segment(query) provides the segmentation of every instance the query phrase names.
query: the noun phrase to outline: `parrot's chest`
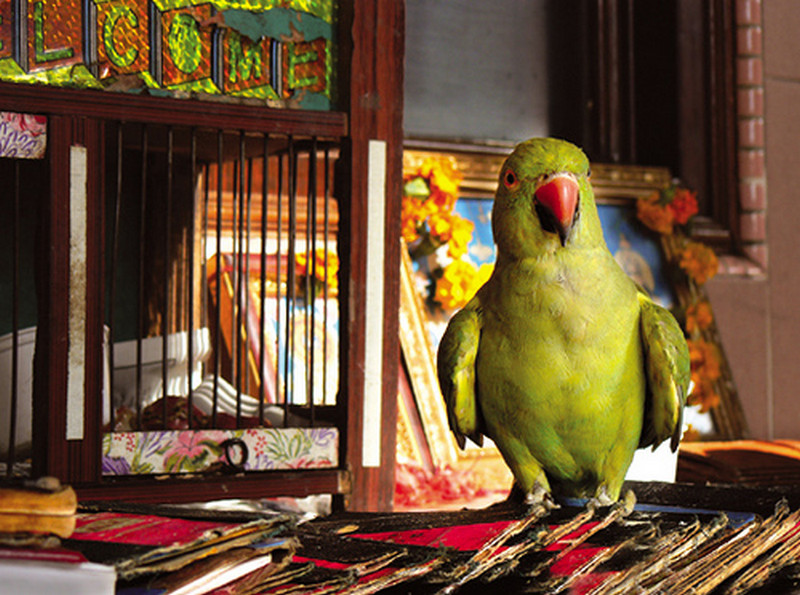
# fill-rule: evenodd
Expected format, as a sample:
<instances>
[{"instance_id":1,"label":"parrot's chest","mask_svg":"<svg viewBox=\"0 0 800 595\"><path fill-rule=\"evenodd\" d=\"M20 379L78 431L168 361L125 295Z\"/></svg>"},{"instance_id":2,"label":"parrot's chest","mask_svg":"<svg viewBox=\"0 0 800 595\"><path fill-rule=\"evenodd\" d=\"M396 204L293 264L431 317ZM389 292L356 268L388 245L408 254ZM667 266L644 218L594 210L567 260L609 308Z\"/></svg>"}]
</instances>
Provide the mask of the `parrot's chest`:
<instances>
[{"instance_id":1,"label":"parrot's chest","mask_svg":"<svg viewBox=\"0 0 800 595\"><path fill-rule=\"evenodd\" d=\"M476 365L479 399L488 434L496 443L507 459L522 464L530 458L539 462L551 477L578 485L590 478L603 478L609 470L624 466L609 463L632 454L639 440L644 409L644 368L637 309L615 302L601 286L592 295L577 293L572 288L560 284L517 294L517 309L485 313Z\"/></svg>"},{"instance_id":2,"label":"parrot's chest","mask_svg":"<svg viewBox=\"0 0 800 595\"><path fill-rule=\"evenodd\" d=\"M477 364L482 405L488 418L495 418L500 425L508 418L520 419L520 423L533 423L530 419L565 428L576 419L602 416L631 398L635 399L634 410L639 408L644 388L642 355L638 325L638 309L634 307L635 293L622 290L601 275L575 278L556 270L551 274L506 284L494 307L486 310Z\"/></svg>"},{"instance_id":3,"label":"parrot's chest","mask_svg":"<svg viewBox=\"0 0 800 595\"><path fill-rule=\"evenodd\" d=\"M489 335L496 333L496 340L511 343L507 347L513 350L543 348L555 352L578 352L587 346L597 345L611 338L610 331L622 324L632 324L634 317L620 316L623 312L615 294L602 279L596 279L596 283L557 271L547 276L533 277L526 282L524 278L508 284L493 303L497 306L488 309L484 329Z\"/></svg>"}]
</instances>

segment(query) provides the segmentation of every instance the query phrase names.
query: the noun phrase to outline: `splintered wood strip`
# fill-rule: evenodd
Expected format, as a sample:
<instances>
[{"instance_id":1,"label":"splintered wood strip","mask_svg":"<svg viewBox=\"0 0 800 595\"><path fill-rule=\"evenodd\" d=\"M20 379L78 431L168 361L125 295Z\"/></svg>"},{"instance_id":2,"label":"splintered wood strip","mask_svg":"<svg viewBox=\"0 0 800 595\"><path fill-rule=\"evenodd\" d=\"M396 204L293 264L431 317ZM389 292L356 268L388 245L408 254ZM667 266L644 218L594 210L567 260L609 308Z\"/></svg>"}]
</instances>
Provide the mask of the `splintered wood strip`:
<instances>
[{"instance_id":1,"label":"splintered wood strip","mask_svg":"<svg viewBox=\"0 0 800 595\"><path fill-rule=\"evenodd\" d=\"M530 571L525 573L526 578L536 576L562 559L579 546L614 522L628 515L633 511L636 499L632 491L628 491L623 500L614 504L608 514L594 526L572 540L562 549L537 565ZM595 514L595 506L590 502L584 512L578 515L571 521L548 533L545 538L540 538L539 542L541 547L545 547L556 542L581 526Z\"/></svg>"},{"instance_id":2,"label":"splintered wood strip","mask_svg":"<svg viewBox=\"0 0 800 595\"><path fill-rule=\"evenodd\" d=\"M439 590L437 595L445 595L453 593L468 582L477 578L498 565L507 562L514 557L519 556L540 544L537 539L529 541L501 550L508 540L526 530L541 519L549 514L550 508L543 503L535 506L527 516L511 523L482 547L466 562L456 567L450 574L451 583Z\"/></svg>"},{"instance_id":3,"label":"splintered wood strip","mask_svg":"<svg viewBox=\"0 0 800 595\"><path fill-rule=\"evenodd\" d=\"M796 531L798 523L800 523L800 509L787 516L789 510L786 501L781 501L776 507L776 512L773 517L763 524L758 534L754 536L753 543L741 548L740 555L731 559L726 566L726 576L716 577L705 586L703 592L708 592L712 586L717 586L725 580L746 568L765 553L770 550L777 544L783 541L791 534ZM696 593L702 592L695 588Z\"/></svg>"},{"instance_id":4,"label":"splintered wood strip","mask_svg":"<svg viewBox=\"0 0 800 595\"><path fill-rule=\"evenodd\" d=\"M540 545L536 539L531 539L505 548L484 565L480 573L468 579L469 581L479 576L483 582L491 582L499 578L508 574L516 568L523 556L540 547Z\"/></svg>"},{"instance_id":5,"label":"splintered wood strip","mask_svg":"<svg viewBox=\"0 0 800 595\"><path fill-rule=\"evenodd\" d=\"M349 569L357 576L364 576L378 571L407 554L405 550L389 552L375 558L354 564Z\"/></svg>"},{"instance_id":6,"label":"splintered wood strip","mask_svg":"<svg viewBox=\"0 0 800 595\"><path fill-rule=\"evenodd\" d=\"M287 572L251 586L241 592L245 595L253 595L264 592L269 587L271 595L293 595L297 593L311 593L318 595L333 593L352 595L368 595L396 585L422 577L431 572L443 562L444 558L440 557L431 559L421 563L401 568L387 568L394 562L406 555L404 550L385 554L348 567L342 571L340 576L317 583L305 584L286 584L313 570L314 566L312 562L291 574ZM371 574L386 571L382 575L371 578Z\"/></svg>"},{"instance_id":7,"label":"splintered wood strip","mask_svg":"<svg viewBox=\"0 0 800 595\"><path fill-rule=\"evenodd\" d=\"M615 503L610 511L603 520L593 527L585 532L556 554L551 560L550 565L554 564L562 559L580 545L613 523L627 516L633 511L636 500L632 491L628 491L625 495L622 501Z\"/></svg>"},{"instance_id":8,"label":"splintered wood strip","mask_svg":"<svg viewBox=\"0 0 800 595\"><path fill-rule=\"evenodd\" d=\"M746 525L726 543L716 550L709 552L687 567L656 586L650 593L658 593L667 591L671 593L691 593L695 595L702 595L710 592L730 577L741 571L773 546L782 541L795 529L800 519L800 510L787 516L788 506L784 500L776 506L776 513L767 520Z\"/></svg>"},{"instance_id":9,"label":"splintered wood strip","mask_svg":"<svg viewBox=\"0 0 800 595\"><path fill-rule=\"evenodd\" d=\"M274 587L279 587L310 573L314 570L315 566L312 562L298 567L282 570L277 572L269 568L255 572L236 583L236 591L237 595L256 595ZM347 582L341 581L337 583L337 589L342 588ZM272 594L277 595L277 593L287 593L292 591L277 591ZM288 588L295 589L300 585L293 584ZM309 585L303 585L306 593Z\"/></svg>"},{"instance_id":10,"label":"splintered wood strip","mask_svg":"<svg viewBox=\"0 0 800 595\"><path fill-rule=\"evenodd\" d=\"M587 595L622 595L632 592L637 588L649 585L681 565L687 556L696 551L706 543L719 534L728 524L727 516L721 515L705 526L698 520L686 527L669 533L660 538L652 547L653 553L644 560L617 574L610 576L604 581L594 587Z\"/></svg>"},{"instance_id":11,"label":"splintered wood strip","mask_svg":"<svg viewBox=\"0 0 800 595\"><path fill-rule=\"evenodd\" d=\"M591 520L594 516L596 509L590 506L567 522L558 526L551 530L540 532L537 536L537 540L541 548L547 547L557 542L576 530L584 524Z\"/></svg>"},{"instance_id":12,"label":"splintered wood strip","mask_svg":"<svg viewBox=\"0 0 800 595\"><path fill-rule=\"evenodd\" d=\"M270 590L270 595L325 595L333 593L337 593L352 583L352 577L347 577L343 576L322 582L310 584L291 584L281 588L280 587ZM248 595L253 595L264 592L264 590L258 590L248 593ZM265 588L272 588L269 584Z\"/></svg>"},{"instance_id":13,"label":"splintered wood strip","mask_svg":"<svg viewBox=\"0 0 800 595\"><path fill-rule=\"evenodd\" d=\"M547 505L539 504L524 518L511 523L499 533L491 539L473 556L472 560L476 562L482 562L496 554L499 548L503 546L510 538L515 536L526 530L532 525L549 514L550 509Z\"/></svg>"},{"instance_id":14,"label":"splintered wood strip","mask_svg":"<svg viewBox=\"0 0 800 595\"><path fill-rule=\"evenodd\" d=\"M796 528L793 534L771 554L749 568L726 589L725 595L739 595L762 585L775 573L787 566L796 563L800 558L800 531Z\"/></svg>"},{"instance_id":15,"label":"splintered wood strip","mask_svg":"<svg viewBox=\"0 0 800 595\"><path fill-rule=\"evenodd\" d=\"M343 595L370 595L400 584L419 578L428 574L443 562L443 558L435 558L428 561L407 567L398 569L394 569L390 572L374 579L355 583L339 592Z\"/></svg>"},{"instance_id":16,"label":"splintered wood strip","mask_svg":"<svg viewBox=\"0 0 800 595\"><path fill-rule=\"evenodd\" d=\"M118 576L125 581L158 572L171 571L182 568L192 562L241 547L246 547L271 536L276 530L276 521L271 519L260 519L236 527L222 530L209 530L209 533L188 544L176 544L155 548L142 555L124 559L114 565ZM283 545L294 549L298 546L296 539L292 538Z\"/></svg>"},{"instance_id":17,"label":"splintered wood strip","mask_svg":"<svg viewBox=\"0 0 800 595\"><path fill-rule=\"evenodd\" d=\"M724 565L731 552L738 556L742 544L749 544L753 535L757 532L762 521L755 520L727 533L714 542L711 548L707 548L680 570L672 574L667 574L658 582L650 586L643 593L686 592L687 588L701 575L710 575L724 571Z\"/></svg>"},{"instance_id":18,"label":"splintered wood strip","mask_svg":"<svg viewBox=\"0 0 800 595\"><path fill-rule=\"evenodd\" d=\"M602 564L610 560L621 551L633 547L640 539L650 539L655 531L655 527L651 525L643 535L636 535L627 539L616 545L602 549L578 567L567 576L553 582L551 586L547 588L547 592L557 594L572 588L577 583L592 573Z\"/></svg>"}]
</instances>

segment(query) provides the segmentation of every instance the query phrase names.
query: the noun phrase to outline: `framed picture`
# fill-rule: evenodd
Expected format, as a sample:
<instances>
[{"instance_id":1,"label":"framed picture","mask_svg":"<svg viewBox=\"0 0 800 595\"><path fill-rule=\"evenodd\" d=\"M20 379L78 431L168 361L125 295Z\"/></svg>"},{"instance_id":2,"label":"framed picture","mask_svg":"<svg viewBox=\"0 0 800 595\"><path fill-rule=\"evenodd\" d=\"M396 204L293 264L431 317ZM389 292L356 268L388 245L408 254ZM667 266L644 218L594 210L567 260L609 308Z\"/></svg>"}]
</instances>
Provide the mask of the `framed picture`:
<instances>
[{"instance_id":1,"label":"framed picture","mask_svg":"<svg viewBox=\"0 0 800 595\"><path fill-rule=\"evenodd\" d=\"M618 200L604 200L597 204L598 212L607 246L615 259L629 276L649 293L658 304L673 310L677 304L677 297L666 269L667 265L659 240L638 222L635 209L631 204L631 198Z\"/></svg>"},{"instance_id":2,"label":"framed picture","mask_svg":"<svg viewBox=\"0 0 800 595\"><path fill-rule=\"evenodd\" d=\"M672 184L671 172L664 168L602 164L592 164L592 182L605 237L610 250L625 271L652 295L657 302L672 310L683 325L689 304L705 298L704 290L678 269L677 238L661 236L644 226L637 218L637 201L651 196ZM408 254L415 251L404 250L401 268L401 342L403 362L418 414L418 422L426 439L421 449L428 448L433 465L458 464L482 456L491 464L504 465L493 445L459 451L448 428L446 414L435 371L435 352L440 338L453 311L435 302L431 279L434 275L430 257L413 259ZM418 170L429 158L447 158L461 177L454 213L472 223L472 235L467 245L465 258L476 267L494 262L495 250L491 230L491 206L501 164L513 147L479 147L468 145L408 141L404 155L404 173L408 176ZM743 413L714 323L702 332L703 338L714 345L719 355L720 376L713 383L720 400L701 420L703 439L734 439L743 437L747 430ZM400 432L400 441L413 434L406 428Z\"/></svg>"},{"instance_id":3,"label":"framed picture","mask_svg":"<svg viewBox=\"0 0 800 595\"><path fill-rule=\"evenodd\" d=\"M306 289L306 267L295 262L291 264L295 287L287 287L290 264L285 254L267 254L265 260L264 291L262 296L262 263L259 255L242 256L239 265L244 282L237 285L235 255L223 254L211 258L207 265L209 295L212 311L219 305L221 352L221 374L232 382L237 375L241 377L241 386L253 396L241 395L253 401L253 408L262 400L268 404L313 405L334 405L338 386L339 329L337 292L323 293L314 279L309 282L315 284ZM218 259L222 264L219 270L220 288L216 288Z\"/></svg>"}]
</instances>

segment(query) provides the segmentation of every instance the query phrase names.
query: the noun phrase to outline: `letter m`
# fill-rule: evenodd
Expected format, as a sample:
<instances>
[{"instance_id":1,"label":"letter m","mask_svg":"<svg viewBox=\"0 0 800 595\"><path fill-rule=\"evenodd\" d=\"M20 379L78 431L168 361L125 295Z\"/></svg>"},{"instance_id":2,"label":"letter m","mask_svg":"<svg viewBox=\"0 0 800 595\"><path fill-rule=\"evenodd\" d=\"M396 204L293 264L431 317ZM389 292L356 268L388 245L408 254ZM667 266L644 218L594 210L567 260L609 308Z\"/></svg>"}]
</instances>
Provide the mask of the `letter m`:
<instances>
[{"instance_id":1,"label":"letter m","mask_svg":"<svg viewBox=\"0 0 800 595\"><path fill-rule=\"evenodd\" d=\"M225 92L234 92L268 84L268 62L265 55L265 45L263 39L258 42L253 42L247 38L242 36L234 31L229 31L224 48L224 72L223 77Z\"/></svg>"}]
</instances>

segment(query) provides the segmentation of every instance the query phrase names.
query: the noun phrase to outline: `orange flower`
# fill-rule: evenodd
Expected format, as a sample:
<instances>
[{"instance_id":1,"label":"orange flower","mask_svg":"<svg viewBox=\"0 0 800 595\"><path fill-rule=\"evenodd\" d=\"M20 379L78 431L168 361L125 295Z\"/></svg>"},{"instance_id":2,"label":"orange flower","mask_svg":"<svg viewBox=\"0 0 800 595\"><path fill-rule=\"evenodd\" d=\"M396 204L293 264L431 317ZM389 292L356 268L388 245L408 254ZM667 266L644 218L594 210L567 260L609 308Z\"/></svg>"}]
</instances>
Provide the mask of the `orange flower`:
<instances>
[{"instance_id":1,"label":"orange flower","mask_svg":"<svg viewBox=\"0 0 800 595\"><path fill-rule=\"evenodd\" d=\"M467 246L471 239L475 224L471 221L455 214L451 221L450 238L448 248L448 254L451 258L458 259L467 253Z\"/></svg>"},{"instance_id":2,"label":"orange flower","mask_svg":"<svg viewBox=\"0 0 800 595\"><path fill-rule=\"evenodd\" d=\"M719 379L721 375L720 360L718 349L714 344L701 339L695 340L687 340L689 351L692 372L710 380L715 381Z\"/></svg>"},{"instance_id":3,"label":"orange flower","mask_svg":"<svg viewBox=\"0 0 800 595\"><path fill-rule=\"evenodd\" d=\"M695 385L695 390L709 392L707 385L715 383L721 376L720 357L717 347L713 344L703 340L688 340L689 353L690 357L691 377Z\"/></svg>"},{"instance_id":4,"label":"orange flower","mask_svg":"<svg viewBox=\"0 0 800 595\"><path fill-rule=\"evenodd\" d=\"M717 406L720 402L720 397L714 388L713 383L704 381L695 384L692 392L689 396L687 401L689 405L699 405L700 412L704 413Z\"/></svg>"},{"instance_id":5,"label":"orange flower","mask_svg":"<svg viewBox=\"0 0 800 595\"><path fill-rule=\"evenodd\" d=\"M691 305L687 310L686 315L686 329L688 333L693 334L699 331L708 329L713 321L713 315L710 303L704 300Z\"/></svg>"},{"instance_id":6,"label":"orange flower","mask_svg":"<svg viewBox=\"0 0 800 595\"><path fill-rule=\"evenodd\" d=\"M432 184L432 191L430 196L426 202L431 213L442 212L451 212L455 205L457 198L457 194L453 193L445 192L439 189Z\"/></svg>"},{"instance_id":7,"label":"orange flower","mask_svg":"<svg viewBox=\"0 0 800 595\"><path fill-rule=\"evenodd\" d=\"M431 236L443 244L444 243L449 242L452 234L452 224L453 214L446 212L439 212L431 215L428 220Z\"/></svg>"},{"instance_id":8,"label":"orange flower","mask_svg":"<svg viewBox=\"0 0 800 595\"><path fill-rule=\"evenodd\" d=\"M491 275L493 265L485 264L478 269L469 263L462 260L454 260L445 268L441 277L437 280L434 300L447 310L459 309L469 301Z\"/></svg>"},{"instance_id":9,"label":"orange flower","mask_svg":"<svg viewBox=\"0 0 800 595\"><path fill-rule=\"evenodd\" d=\"M441 304L446 310L462 308L471 297L467 294L472 284L472 278L475 273L475 269L467 262L460 260L455 260L445 268L441 277L437 279L434 300Z\"/></svg>"},{"instance_id":10,"label":"orange flower","mask_svg":"<svg viewBox=\"0 0 800 595\"><path fill-rule=\"evenodd\" d=\"M432 194L437 190L444 194L456 196L458 193L458 188L462 178L461 174L456 167L455 160L451 157L429 157L423 161L419 169L418 175L424 178L429 178Z\"/></svg>"},{"instance_id":11,"label":"orange flower","mask_svg":"<svg viewBox=\"0 0 800 595\"><path fill-rule=\"evenodd\" d=\"M450 157L429 157L412 173L404 177L403 196L401 211L401 232L404 239L410 243L422 237L427 250L434 249L447 242L456 234L456 245L450 247L451 254L463 254L469 238L464 241L463 234L468 230L462 219L453 213L462 176L455 168L455 160ZM472 226L468 231L471 237Z\"/></svg>"},{"instance_id":12,"label":"orange flower","mask_svg":"<svg viewBox=\"0 0 800 595\"><path fill-rule=\"evenodd\" d=\"M315 249L314 259L313 263L309 263L307 253L297 253L295 259L298 265L305 268L307 275L314 274L316 280L323 284L327 283L328 287L331 292L336 292L338 289L338 281L339 259L336 253L323 247Z\"/></svg>"},{"instance_id":13,"label":"orange flower","mask_svg":"<svg viewBox=\"0 0 800 595\"><path fill-rule=\"evenodd\" d=\"M472 236L472 232L474 228L474 223L454 213L436 213L431 215L428 221L431 238L439 245L448 244L448 253L451 258L458 259L467 252L467 246Z\"/></svg>"},{"instance_id":14,"label":"orange flower","mask_svg":"<svg viewBox=\"0 0 800 595\"><path fill-rule=\"evenodd\" d=\"M693 215L698 214L698 205L696 197L696 193L684 188L676 188L672 199L668 205L668 208L672 214L675 222L681 225L685 225Z\"/></svg>"},{"instance_id":15,"label":"orange flower","mask_svg":"<svg viewBox=\"0 0 800 595\"><path fill-rule=\"evenodd\" d=\"M680 266L687 274L692 279L698 284L702 285L714 276L718 269L718 260L714 251L701 243L689 241L681 256Z\"/></svg>"},{"instance_id":16,"label":"orange flower","mask_svg":"<svg viewBox=\"0 0 800 595\"><path fill-rule=\"evenodd\" d=\"M705 412L717 405L720 401L720 397L715 388L715 383L721 378L720 355L718 349L714 344L703 340L688 340L691 369L691 378L694 385L692 392L687 400L690 405L699 405L701 412Z\"/></svg>"},{"instance_id":17,"label":"orange flower","mask_svg":"<svg viewBox=\"0 0 800 595\"><path fill-rule=\"evenodd\" d=\"M674 216L671 210L660 204L659 196L656 194L648 198L637 200L637 216L640 221L649 228L661 234L668 234L672 233Z\"/></svg>"},{"instance_id":18,"label":"orange flower","mask_svg":"<svg viewBox=\"0 0 800 595\"><path fill-rule=\"evenodd\" d=\"M423 202L413 197L404 197L401 207L401 229L402 237L410 243L420 236L420 228L425 219L423 207Z\"/></svg>"},{"instance_id":19,"label":"orange flower","mask_svg":"<svg viewBox=\"0 0 800 595\"><path fill-rule=\"evenodd\" d=\"M404 178L404 196L413 196L424 201L428 210L428 214L451 211L457 199L459 185L462 178L461 174L456 170L454 159L447 157L430 157L425 159L416 171Z\"/></svg>"}]
</instances>

